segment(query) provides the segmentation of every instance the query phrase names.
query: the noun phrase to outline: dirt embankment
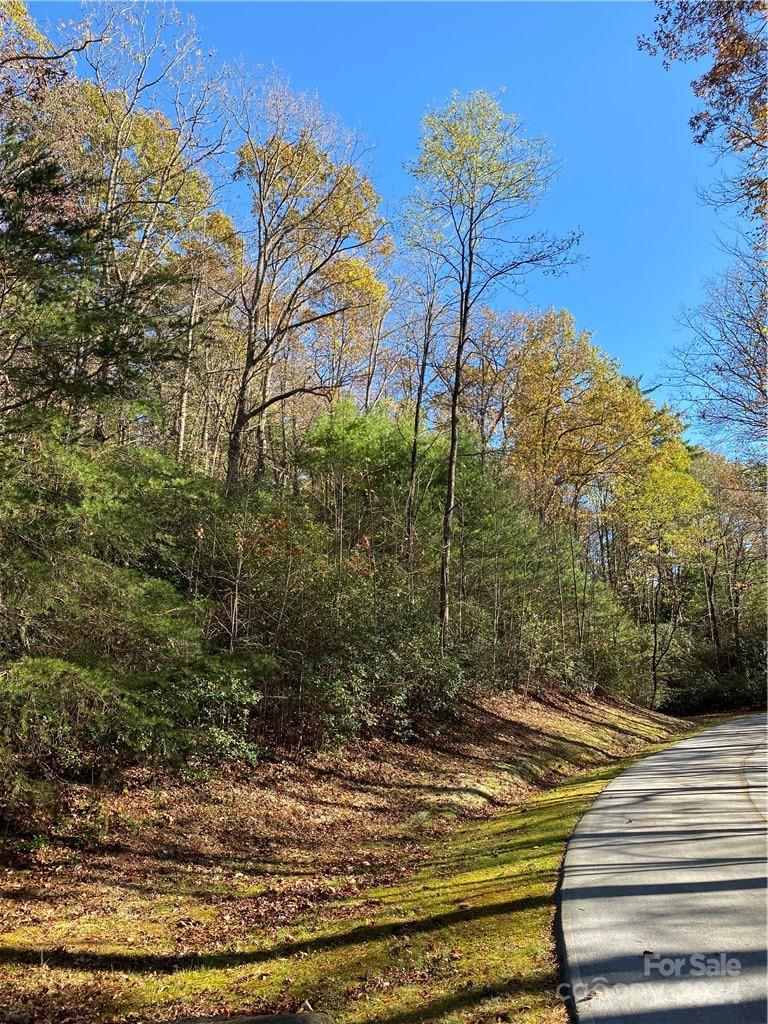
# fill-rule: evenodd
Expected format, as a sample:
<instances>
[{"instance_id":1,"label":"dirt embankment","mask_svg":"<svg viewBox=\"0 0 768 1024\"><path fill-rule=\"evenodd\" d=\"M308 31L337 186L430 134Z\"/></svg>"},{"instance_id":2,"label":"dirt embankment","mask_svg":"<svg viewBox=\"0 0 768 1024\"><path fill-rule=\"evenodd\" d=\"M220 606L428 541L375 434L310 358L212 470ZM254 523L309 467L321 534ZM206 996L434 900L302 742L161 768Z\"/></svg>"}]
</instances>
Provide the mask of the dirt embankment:
<instances>
[{"instance_id":1,"label":"dirt embankment","mask_svg":"<svg viewBox=\"0 0 768 1024\"><path fill-rule=\"evenodd\" d=\"M119 793L72 786L67 795L69 812L54 836L39 847L25 866L3 868L0 898L0 1021L28 1022L109 1020L112 994L130 975L133 965L150 956L157 975L196 963L196 958L266 941L312 911L317 916L343 914L345 902L359 909L367 889L397 881L417 868L432 840L464 820L487 817L521 800L532 791L671 736L684 725L657 714L593 699L560 697L544 702L507 695L477 703L461 727L436 731L429 742L409 745L379 740L352 745L339 753L266 763L246 775L227 774L196 784L132 774ZM210 998L168 1009L169 1016L212 1007ZM46 965L44 978L28 968L33 961Z\"/></svg>"}]
</instances>

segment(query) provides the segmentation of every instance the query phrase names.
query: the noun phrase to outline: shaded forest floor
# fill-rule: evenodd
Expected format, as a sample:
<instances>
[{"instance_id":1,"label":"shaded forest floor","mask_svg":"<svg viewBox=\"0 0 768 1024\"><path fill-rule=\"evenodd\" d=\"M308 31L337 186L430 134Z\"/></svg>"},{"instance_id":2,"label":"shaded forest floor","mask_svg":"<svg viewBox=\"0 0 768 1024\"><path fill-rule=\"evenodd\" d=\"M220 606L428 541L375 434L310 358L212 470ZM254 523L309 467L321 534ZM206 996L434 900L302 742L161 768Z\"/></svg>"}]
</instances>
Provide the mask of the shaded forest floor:
<instances>
[{"instance_id":1,"label":"shaded forest floor","mask_svg":"<svg viewBox=\"0 0 768 1024\"><path fill-rule=\"evenodd\" d=\"M230 774L194 784L133 773L119 792L74 785L67 792L68 813L56 831L20 865L0 869L0 1021L22 1024L173 1020L204 1013L266 1012L310 1005L346 1022L565 1022L565 1010L553 995L558 982L552 946L552 901L563 844L577 818L618 767L616 761L673 737L691 725L616 703L562 696L545 702L508 695L479 702L462 725L436 733L427 747L376 740L348 746L343 752L263 764L246 776Z\"/></svg>"}]
</instances>

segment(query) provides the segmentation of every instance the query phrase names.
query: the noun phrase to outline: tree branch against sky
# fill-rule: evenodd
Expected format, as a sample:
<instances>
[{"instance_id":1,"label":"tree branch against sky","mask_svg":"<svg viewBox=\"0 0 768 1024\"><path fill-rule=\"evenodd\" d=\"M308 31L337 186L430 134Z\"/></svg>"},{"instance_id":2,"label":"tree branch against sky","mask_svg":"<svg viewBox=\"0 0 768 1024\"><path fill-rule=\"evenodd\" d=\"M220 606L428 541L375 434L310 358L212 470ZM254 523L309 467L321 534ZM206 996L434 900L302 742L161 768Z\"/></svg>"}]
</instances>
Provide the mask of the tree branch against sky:
<instances>
[{"instance_id":1,"label":"tree branch against sky","mask_svg":"<svg viewBox=\"0 0 768 1024\"><path fill-rule=\"evenodd\" d=\"M684 0L657 0L656 31L639 40L639 46L653 55L662 54L667 69L673 61L705 63L705 69L691 84L700 106L689 121L696 143L711 148L722 171L719 183L703 192L707 201L722 211L736 213L736 239L720 245L733 261L721 275L704 283L705 299L682 317L690 339L676 350L674 378L703 427L721 443L747 458L758 450L768 427L768 382L766 378L766 317L768 298L765 240L768 186L768 122L766 118L768 95L768 15L765 5L754 0L691 3Z\"/></svg>"},{"instance_id":2,"label":"tree branch against sky","mask_svg":"<svg viewBox=\"0 0 768 1024\"><path fill-rule=\"evenodd\" d=\"M182 792L215 798L211 827L197 837L205 867L230 819L218 796L221 780L251 802L251 827L236 834L251 868L264 843L258 817L281 809L255 788L255 765L282 787L281 760L319 757L323 780L340 749L351 765L367 749L374 775L430 746L426 766L471 723L498 748L498 711L514 713L509 739L515 758L537 735L549 743L553 710L599 709L608 751L616 708L654 724L665 714L728 713L759 706L764 697L766 546L759 439L765 408L765 255L759 245L731 244L734 271L716 277L690 322L691 346L682 353L688 397L726 440L733 457L690 442L680 410L641 381L668 342L665 321L701 275L702 224L692 174L688 85L636 52L637 27L653 17L651 5L443 5L307 4L282 33L283 4L197 5L194 18L168 4L95 4L81 27L40 28L16 0L0 9L0 545L0 832L36 864L22 884L45 885L52 860L39 841L66 843L67 863L110 838L104 872L113 871L113 819L99 810L137 798L145 811ZM132 1014L178 1018L239 1009L254 975L246 963L192 988L159 965L145 984L85 960L62 981L47 913L16 944L25 962L52 944L43 972L13 969L0 988L21 994L10 1015L97 1024ZM178 934L178 916L134 933L168 944L207 942L211 953L276 920L274 900L243 892L217 930ZM391 985L362 985L356 948L334 1006L391 1020L413 1017L413 972L394 972ZM556 1008L550 992L503 984L504 1013L527 1024ZM259 973L259 1009L285 1009L316 995ZM366 837L362 872L339 866L351 896L379 862ZM305 876L277 886L297 913L307 910ZM137 949L115 952L113 928L84 936L127 962ZM732 37L709 21L707 42L719 60ZM578 261L582 214L590 258L583 275L563 272ZM479 988L467 1014L499 1016ZM443 987L458 969L451 953L431 980ZM121 832L158 857L134 820ZM292 79L272 65L272 48L288 55ZM408 989L408 1008L390 1013L396 989ZM311 812L327 834L326 797ZM273 819L282 831L296 819L290 808ZM523 123L553 131L555 149ZM512 84L505 93L481 87L497 77ZM284 970L313 960L301 948Z\"/></svg>"},{"instance_id":3,"label":"tree branch against sky","mask_svg":"<svg viewBox=\"0 0 768 1024\"><path fill-rule=\"evenodd\" d=\"M366 304L364 264L357 261L373 250L383 228L377 210L378 198L371 184L359 168L360 152L353 137L323 112L315 98L294 92L286 81L274 75L261 84L241 86L235 116L241 140L237 152L236 178L244 184L250 204L250 215L241 232L244 261L237 302L243 321L244 353L230 433L228 456L228 481L235 485L240 474L243 436L248 425L281 398L271 394L271 370L281 346L293 336L320 323L338 318L352 306ZM311 374L304 390L318 393L333 383ZM299 384L286 391L285 398L302 391ZM262 392L254 396L254 383L258 377ZM352 286L359 283L358 296L342 285Z\"/></svg>"},{"instance_id":4,"label":"tree branch against sky","mask_svg":"<svg viewBox=\"0 0 768 1024\"><path fill-rule=\"evenodd\" d=\"M718 159L729 158L734 170L724 170L720 185L708 190L709 199L717 205L734 207L749 219L766 218L766 169L768 165L768 130L765 113L768 102L768 78L765 71L768 58L768 16L765 5L758 0L712 0L694 3L687 0L657 0L656 28L651 34L640 38L639 45L652 55L662 54L667 67L674 61L689 63L703 62L707 66L691 84L700 106L689 121L696 143L711 147Z\"/></svg>"},{"instance_id":5,"label":"tree branch against sky","mask_svg":"<svg viewBox=\"0 0 768 1024\"><path fill-rule=\"evenodd\" d=\"M572 260L579 233L558 237L544 233L521 234L521 227L534 213L558 169L544 140L525 138L515 117L504 112L498 100L483 91L464 96L455 95L446 106L424 116L419 155L410 170L417 183L409 203L412 224L410 243L423 249L440 263L453 300L453 367L450 388L450 434L442 534L439 614L441 643L446 644L450 603L450 575L458 445L460 401L471 319L480 302L489 300L495 287L519 285L534 269L557 274Z\"/></svg>"}]
</instances>

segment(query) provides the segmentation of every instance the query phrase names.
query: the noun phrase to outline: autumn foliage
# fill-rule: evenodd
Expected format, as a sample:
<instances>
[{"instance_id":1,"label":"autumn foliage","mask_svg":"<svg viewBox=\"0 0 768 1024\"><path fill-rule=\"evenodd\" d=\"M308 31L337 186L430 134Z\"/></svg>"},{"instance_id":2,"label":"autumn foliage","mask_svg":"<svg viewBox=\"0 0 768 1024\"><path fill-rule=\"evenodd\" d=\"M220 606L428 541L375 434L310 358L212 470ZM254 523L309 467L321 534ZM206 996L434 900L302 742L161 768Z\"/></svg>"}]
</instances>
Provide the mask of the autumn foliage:
<instances>
[{"instance_id":1,"label":"autumn foliage","mask_svg":"<svg viewBox=\"0 0 768 1024\"><path fill-rule=\"evenodd\" d=\"M760 465L689 444L679 412L644 391L566 310L505 308L497 290L540 272L561 273L576 259L577 233L539 231L538 204L559 170L552 153L486 92L454 97L425 116L406 211L396 224L385 221L360 140L276 74L254 79L242 70L207 66L192 24L167 5L99 11L77 38L52 44L14 3L0 14L0 418L0 811L10 822L53 814L57 781L112 779L130 764L201 774L224 761L252 762L278 747L295 751L378 734L405 740L436 733L481 693L514 690L522 696L586 693L677 709L743 708L760 699L764 565ZM751 122L731 100L729 81L753 67L741 22L758 17L753 5L704 5L725 24L716 64L699 87L717 105L695 123L701 137ZM661 20L656 44L677 57L669 37L691 13L685 5Z\"/></svg>"}]
</instances>

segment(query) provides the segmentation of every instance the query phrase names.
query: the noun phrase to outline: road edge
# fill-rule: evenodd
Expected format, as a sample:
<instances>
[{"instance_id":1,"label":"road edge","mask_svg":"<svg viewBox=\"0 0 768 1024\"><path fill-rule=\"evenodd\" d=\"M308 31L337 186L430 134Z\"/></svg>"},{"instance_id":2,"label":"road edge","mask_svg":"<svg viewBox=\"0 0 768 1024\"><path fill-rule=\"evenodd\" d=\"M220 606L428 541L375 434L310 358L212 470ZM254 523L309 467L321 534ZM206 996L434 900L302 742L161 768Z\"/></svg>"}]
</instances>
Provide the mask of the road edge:
<instances>
[{"instance_id":1,"label":"road edge","mask_svg":"<svg viewBox=\"0 0 768 1024\"><path fill-rule=\"evenodd\" d=\"M611 777L595 796L589 806L578 818L564 846L558 873L557 887L554 894L555 908L553 923L555 952L559 985L568 987L562 990L568 994L564 997L558 996L564 1003L571 1024L598 1024L591 1013L588 1005L580 1005L572 996L573 985L583 987L583 980L578 968L569 972L566 948L566 926L563 911L563 883L566 859L572 839L583 821L612 783L635 765L644 760L706 732L714 730L725 724L764 715L768 709L726 716L715 722L702 723L670 740L659 743L631 758Z\"/></svg>"}]
</instances>

